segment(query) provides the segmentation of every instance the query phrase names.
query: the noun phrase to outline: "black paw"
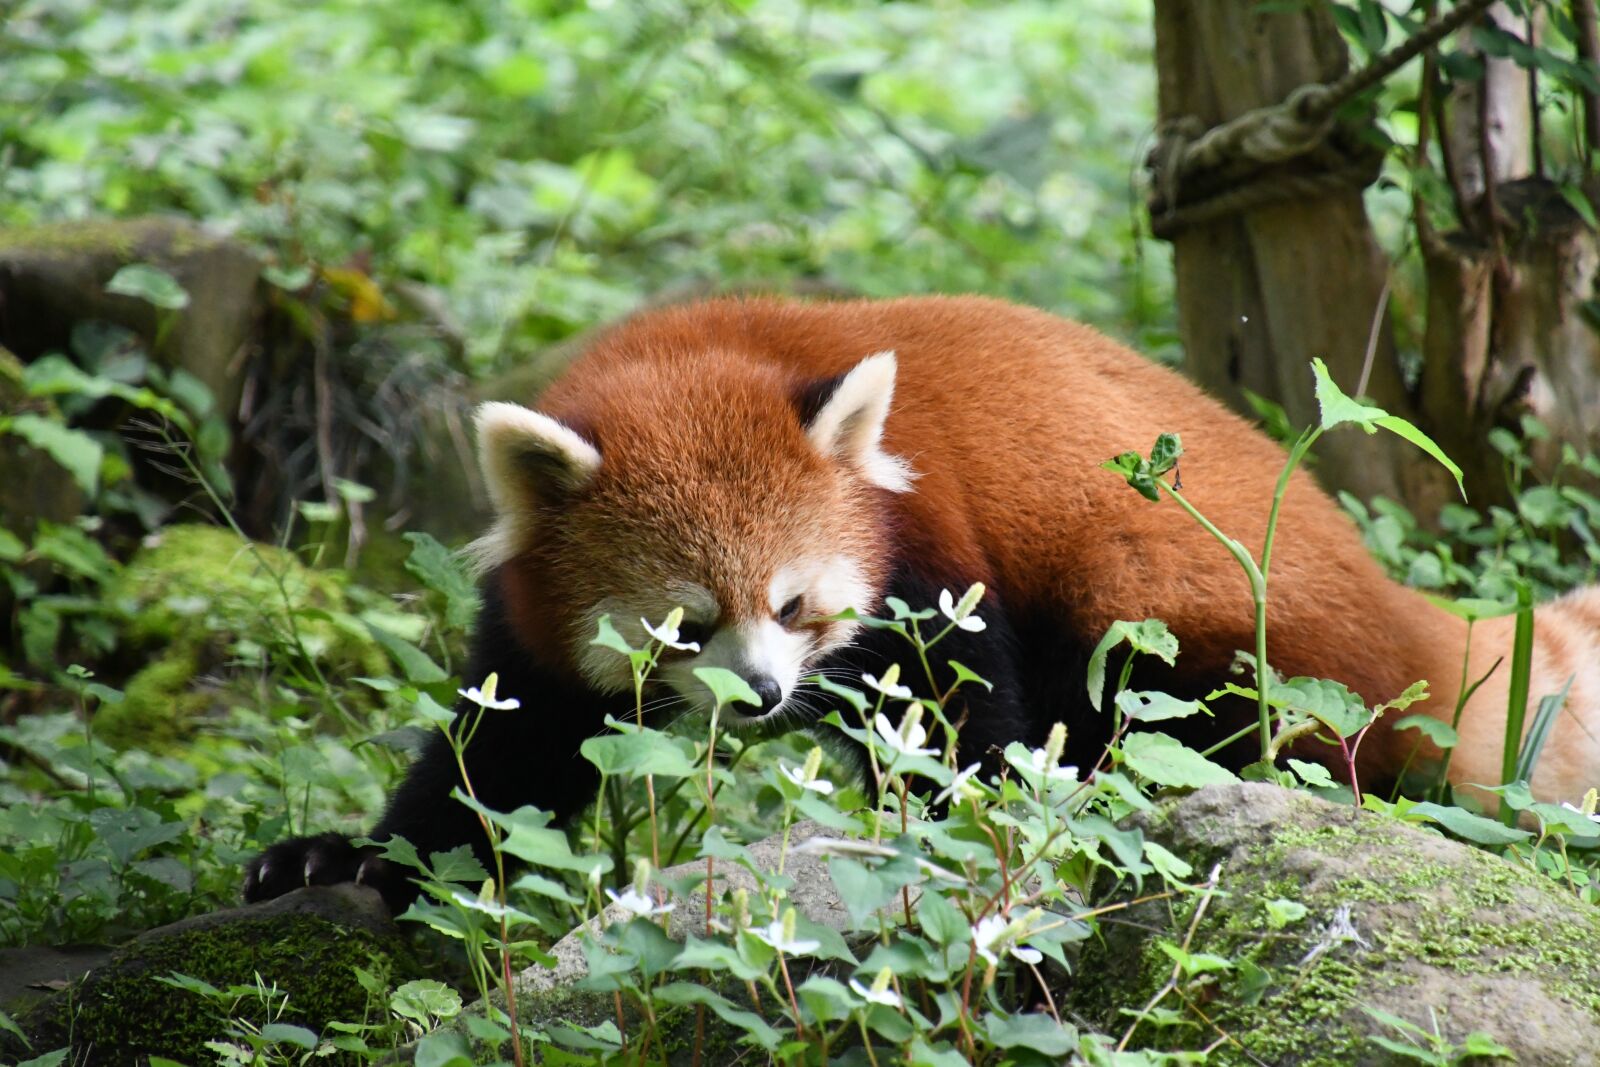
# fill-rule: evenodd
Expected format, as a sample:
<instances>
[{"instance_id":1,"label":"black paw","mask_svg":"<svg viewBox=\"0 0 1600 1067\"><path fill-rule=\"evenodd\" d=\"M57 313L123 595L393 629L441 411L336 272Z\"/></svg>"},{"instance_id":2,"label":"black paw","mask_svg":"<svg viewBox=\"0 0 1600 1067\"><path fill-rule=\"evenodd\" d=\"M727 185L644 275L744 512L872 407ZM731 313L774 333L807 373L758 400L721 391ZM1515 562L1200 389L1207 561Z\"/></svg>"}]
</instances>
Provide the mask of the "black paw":
<instances>
[{"instance_id":1,"label":"black paw","mask_svg":"<svg viewBox=\"0 0 1600 1067\"><path fill-rule=\"evenodd\" d=\"M306 886L352 882L368 885L378 890L393 914L402 910L416 897L416 888L402 870L379 857L377 848L356 848L345 835L331 832L315 836L290 839L271 846L248 864L244 885L244 898L247 904L272 899Z\"/></svg>"}]
</instances>

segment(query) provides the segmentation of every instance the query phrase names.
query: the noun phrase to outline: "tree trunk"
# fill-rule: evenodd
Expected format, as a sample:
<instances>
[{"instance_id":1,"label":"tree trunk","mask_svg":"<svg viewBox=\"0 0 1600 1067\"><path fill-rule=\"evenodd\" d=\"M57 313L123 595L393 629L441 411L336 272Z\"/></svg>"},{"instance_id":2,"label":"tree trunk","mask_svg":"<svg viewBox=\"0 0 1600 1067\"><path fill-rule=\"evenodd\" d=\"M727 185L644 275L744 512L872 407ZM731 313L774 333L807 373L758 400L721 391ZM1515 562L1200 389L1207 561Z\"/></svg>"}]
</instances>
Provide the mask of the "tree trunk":
<instances>
[{"instance_id":1,"label":"tree trunk","mask_svg":"<svg viewBox=\"0 0 1600 1067\"><path fill-rule=\"evenodd\" d=\"M1410 412L1384 308L1387 265L1368 223L1358 183L1286 198L1186 225L1173 234L1179 319L1189 374L1238 410L1249 412L1245 389L1279 401L1297 428L1317 421L1309 361L1320 356L1341 388L1354 393L1362 379L1370 344L1374 349L1364 393L1397 415ZM1300 85L1330 82L1346 71L1349 58L1327 10L1315 5L1264 13L1253 0L1157 0L1155 11L1160 120L1208 129L1252 110L1282 102ZM1364 498L1379 494L1406 498L1417 454L1390 435L1332 434L1319 445L1318 475L1329 488L1346 489ZM1322 146L1305 157L1238 172L1191 197L1188 202L1247 184L1289 181L1356 163L1364 149L1357 130L1335 129ZM1184 190L1176 190L1168 206L1183 206Z\"/></svg>"}]
</instances>

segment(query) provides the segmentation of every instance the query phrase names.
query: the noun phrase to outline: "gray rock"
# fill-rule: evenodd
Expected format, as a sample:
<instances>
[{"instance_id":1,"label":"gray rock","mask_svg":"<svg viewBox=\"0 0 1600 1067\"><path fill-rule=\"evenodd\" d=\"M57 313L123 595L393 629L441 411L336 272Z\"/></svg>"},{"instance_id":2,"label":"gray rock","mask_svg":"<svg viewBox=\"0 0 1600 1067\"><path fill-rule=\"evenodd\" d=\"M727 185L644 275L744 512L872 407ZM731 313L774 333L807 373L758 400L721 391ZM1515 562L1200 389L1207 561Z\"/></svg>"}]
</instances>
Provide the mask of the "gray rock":
<instances>
[{"instance_id":1,"label":"gray rock","mask_svg":"<svg viewBox=\"0 0 1600 1067\"><path fill-rule=\"evenodd\" d=\"M1585 1065L1600 1058L1600 909L1582 903L1550 879L1428 830L1270 785L1244 783L1202 789L1139 820L1145 834L1195 865L1197 879L1220 863L1219 883L1188 943L1188 952L1213 954L1234 962L1232 970L1180 984L1187 1001L1172 993L1161 1002L1184 1019L1190 1028L1174 1032L1143 1022L1134 1033L1133 1047L1197 1047L1229 1035L1206 1062L1311 1065L1389 1064L1398 1060L1371 1038L1403 1039L1401 1033L1374 1020L1364 1007L1395 1015L1461 1046L1470 1032L1482 1032L1510 1049L1522 1064ZM1156 945L1157 937L1181 945L1195 918L1196 897L1171 908L1167 901L1138 906L1106 925L1104 943L1086 950L1071 997L1074 1009L1118 1036L1131 1024L1117 1009L1145 1005L1173 974L1173 960ZM1273 929L1265 905L1280 898L1306 906L1306 917ZM1264 970L1267 984L1252 996L1241 960ZM1202 1022L1188 1005L1199 1006L1215 1026Z\"/></svg>"},{"instance_id":2,"label":"gray rock","mask_svg":"<svg viewBox=\"0 0 1600 1067\"><path fill-rule=\"evenodd\" d=\"M831 831L808 819L791 826L783 874L795 880L787 898L797 912L814 922L843 933L849 917L837 895L824 857L794 850L797 845L812 838L831 836ZM582 947L584 936L591 936L612 923L629 921L631 914L613 903L603 913L565 936L549 950L558 962L554 969L536 966L525 969L513 981L519 996L569 986L589 973ZM705 895L703 887L674 901L674 910L668 917L668 935L681 942L687 935L704 933ZM759 883L749 869L737 863L724 860L715 862L713 907L739 888L755 894ZM748 846L746 852L752 866L765 872L776 872L783 845L783 835L775 835ZM686 879L705 872L705 860L695 860L666 869L661 876L663 882Z\"/></svg>"}]
</instances>

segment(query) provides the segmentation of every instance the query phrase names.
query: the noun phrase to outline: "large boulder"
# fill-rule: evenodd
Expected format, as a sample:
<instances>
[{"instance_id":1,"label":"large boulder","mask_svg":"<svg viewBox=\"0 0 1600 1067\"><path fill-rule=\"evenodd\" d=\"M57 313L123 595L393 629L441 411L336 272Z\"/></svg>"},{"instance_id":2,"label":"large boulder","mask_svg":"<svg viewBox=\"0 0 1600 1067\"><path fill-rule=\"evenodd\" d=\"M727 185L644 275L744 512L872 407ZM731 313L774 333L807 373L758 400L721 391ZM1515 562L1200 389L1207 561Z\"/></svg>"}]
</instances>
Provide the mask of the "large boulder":
<instances>
[{"instance_id":1,"label":"large boulder","mask_svg":"<svg viewBox=\"0 0 1600 1067\"><path fill-rule=\"evenodd\" d=\"M1135 1027L1130 1047L1187 1048L1219 1042L1207 1064L1357 1065L1401 1062L1375 1038L1408 1045L1424 1039L1371 1013L1398 1017L1462 1051L1475 1031L1510 1049L1521 1064L1592 1065L1600 1053L1600 912L1541 874L1425 829L1274 786L1244 783L1202 789L1139 820L1145 834L1194 865L1198 877L1218 867L1216 893L1190 898L1175 910L1165 901L1137 906L1106 927L1103 941L1085 952L1072 995L1075 1009L1110 1033L1124 1034L1132 1022L1124 1011L1150 1004L1173 977L1175 958L1160 942L1225 961L1203 960L1159 1004L1171 1026L1148 1020Z\"/></svg>"},{"instance_id":2,"label":"large boulder","mask_svg":"<svg viewBox=\"0 0 1600 1067\"><path fill-rule=\"evenodd\" d=\"M142 934L70 987L25 1013L21 1021L36 1051L70 1047L69 1062L84 1067L144 1063L152 1055L189 1063L211 1062L216 1056L204 1044L221 1037L224 1027L215 1010L199 994L174 988L158 979L182 974L224 990L256 975L288 995L283 1015L268 1020L263 1005L253 997L240 998L234 1016L259 1025L270 1021L302 1025L317 1033L328 1020L360 1020L366 1011L368 994L355 977L354 968L388 972L396 981L416 975L416 963L378 894L365 886L310 887L266 903L202 915ZM0 1034L0 1054L21 1051L6 1047Z\"/></svg>"},{"instance_id":3,"label":"large boulder","mask_svg":"<svg viewBox=\"0 0 1600 1067\"><path fill-rule=\"evenodd\" d=\"M0 341L28 362L47 351L67 351L72 325L89 319L113 323L134 331L152 345L156 358L171 367L184 369L209 387L222 412L236 408L244 376L238 373L237 358L251 336L258 315L259 260L242 245L181 218L147 218L64 222L0 231ZM150 263L171 273L190 295L187 307L169 316L142 299L105 292L107 284L120 268L133 263Z\"/></svg>"}]
</instances>

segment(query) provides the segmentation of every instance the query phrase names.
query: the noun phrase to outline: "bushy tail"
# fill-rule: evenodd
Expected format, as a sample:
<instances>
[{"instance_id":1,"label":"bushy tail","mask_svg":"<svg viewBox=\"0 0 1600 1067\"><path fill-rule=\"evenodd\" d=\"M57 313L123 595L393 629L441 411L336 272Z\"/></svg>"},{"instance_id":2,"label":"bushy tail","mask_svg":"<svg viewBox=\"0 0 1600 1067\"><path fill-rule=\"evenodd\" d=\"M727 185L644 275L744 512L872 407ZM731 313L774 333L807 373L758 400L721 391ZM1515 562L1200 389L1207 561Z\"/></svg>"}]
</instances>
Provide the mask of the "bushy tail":
<instances>
[{"instance_id":1,"label":"bushy tail","mask_svg":"<svg viewBox=\"0 0 1600 1067\"><path fill-rule=\"evenodd\" d=\"M1548 734L1531 782L1535 795L1544 800L1576 802L1588 788L1600 786L1600 585L1578 590L1536 609L1528 705L1524 720L1524 733L1532 727L1541 699L1567 690L1567 697ZM1477 623L1472 630L1468 684L1495 668L1464 708L1449 776L1454 785L1494 785L1500 781L1516 618L1505 617ZM1434 715L1454 706L1460 675L1460 651L1449 685L1436 682Z\"/></svg>"}]
</instances>

